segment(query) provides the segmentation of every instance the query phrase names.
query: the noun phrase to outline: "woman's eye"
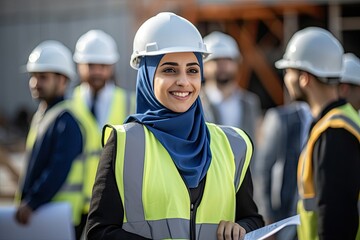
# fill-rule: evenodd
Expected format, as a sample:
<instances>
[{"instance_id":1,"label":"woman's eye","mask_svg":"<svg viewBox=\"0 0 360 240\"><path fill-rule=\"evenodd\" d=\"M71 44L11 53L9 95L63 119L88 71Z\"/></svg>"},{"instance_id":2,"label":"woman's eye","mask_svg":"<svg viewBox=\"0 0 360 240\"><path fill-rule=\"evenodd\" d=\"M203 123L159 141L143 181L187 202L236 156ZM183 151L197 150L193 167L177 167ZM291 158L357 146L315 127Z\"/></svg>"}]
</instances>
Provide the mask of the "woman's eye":
<instances>
[{"instance_id":1,"label":"woman's eye","mask_svg":"<svg viewBox=\"0 0 360 240\"><path fill-rule=\"evenodd\" d=\"M199 73L199 70L194 68L195 69L189 69L188 71L189 73L193 73L194 74Z\"/></svg>"},{"instance_id":2,"label":"woman's eye","mask_svg":"<svg viewBox=\"0 0 360 240\"><path fill-rule=\"evenodd\" d=\"M175 73L176 72L175 69L171 68L166 68L162 71L165 73Z\"/></svg>"}]
</instances>

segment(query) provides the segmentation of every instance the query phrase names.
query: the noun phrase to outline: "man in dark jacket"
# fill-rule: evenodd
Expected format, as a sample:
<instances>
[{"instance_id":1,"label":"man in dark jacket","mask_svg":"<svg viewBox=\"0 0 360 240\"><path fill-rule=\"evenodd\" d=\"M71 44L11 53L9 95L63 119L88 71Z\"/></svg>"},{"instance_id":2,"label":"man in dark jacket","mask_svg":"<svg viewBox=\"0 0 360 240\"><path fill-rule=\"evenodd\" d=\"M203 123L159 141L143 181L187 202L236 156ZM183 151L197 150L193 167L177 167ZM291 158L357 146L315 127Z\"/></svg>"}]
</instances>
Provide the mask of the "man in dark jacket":
<instances>
[{"instance_id":1,"label":"man in dark jacket","mask_svg":"<svg viewBox=\"0 0 360 240\"><path fill-rule=\"evenodd\" d=\"M64 96L69 80L75 77L74 65L71 58L71 52L62 43L55 41L45 41L36 47L30 55L27 65L27 71L31 74L29 82L30 91L33 98L39 100L39 107L33 118L27 140L26 146L28 154L28 163L25 175L20 187L20 194L19 199L21 202L16 212L15 218L18 223L26 225L31 221L31 216L38 208L51 201L68 201L72 207L74 224L75 226L78 222L80 217L78 208L82 205L81 189L76 190L75 186L79 187L78 182L74 176L81 174L75 171L76 158L81 154L83 146L81 130L76 120L73 116L67 101L64 101ZM83 229L79 229L80 235Z\"/></svg>"},{"instance_id":2,"label":"man in dark jacket","mask_svg":"<svg viewBox=\"0 0 360 240\"><path fill-rule=\"evenodd\" d=\"M307 103L295 101L282 106L275 107L267 110L262 125L261 138L255 163L254 186L254 190L257 194L257 198L259 202L259 209L262 213L267 224L273 223L292 216L296 214L297 190L296 176L298 160L303 146L306 140L308 130L312 117ZM285 228L277 234L276 239L281 240L287 240L296 239L296 226L290 226Z\"/></svg>"},{"instance_id":3,"label":"man in dark jacket","mask_svg":"<svg viewBox=\"0 0 360 240\"><path fill-rule=\"evenodd\" d=\"M339 99L338 86L342 69L343 48L338 40L328 31L317 27L310 27L297 32L290 40L283 58L275 63L278 69L285 69L284 81L292 100L304 100L309 104L314 120L310 127L309 138L299 159L298 170L298 184L300 200L297 205L301 220L301 224L298 229L298 236L300 240L323 239L356 239L359 226L359 218L358 207L360 183L360 119L356 110L343 99Z\"/></svg>"}]
</instances>

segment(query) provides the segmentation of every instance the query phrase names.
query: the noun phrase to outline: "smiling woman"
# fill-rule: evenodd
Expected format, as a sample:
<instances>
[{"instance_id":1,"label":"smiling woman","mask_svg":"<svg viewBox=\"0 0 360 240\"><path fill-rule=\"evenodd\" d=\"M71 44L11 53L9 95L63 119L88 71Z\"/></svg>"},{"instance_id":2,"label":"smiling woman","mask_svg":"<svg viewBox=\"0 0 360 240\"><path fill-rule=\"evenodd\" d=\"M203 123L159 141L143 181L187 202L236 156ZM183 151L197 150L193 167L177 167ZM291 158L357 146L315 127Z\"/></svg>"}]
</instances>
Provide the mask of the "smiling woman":
<instances>
[{"instance_id":1,"label":"smiling woman","mask_svg":"<svg viewBox=\"0 0 360 240\"><path fill-rule=\"evenodd\" d=\"M252 198L252 181L249 166L253 151L252 142L245 132L236 128L216 125L205 122L199 94L203 77L203 59L208 53L198 30L187 20L175 14L166 12L158 14L145 22L139 29L134 40L134 51L129 65L138 70L136 92L137 103L136 114L130 115L123 125L105 126L103 133L104 147L98 170L93 192L87 227L87 239L243 239L246 232L262 227L264 223Z\"/></svg>"}]
</instances>

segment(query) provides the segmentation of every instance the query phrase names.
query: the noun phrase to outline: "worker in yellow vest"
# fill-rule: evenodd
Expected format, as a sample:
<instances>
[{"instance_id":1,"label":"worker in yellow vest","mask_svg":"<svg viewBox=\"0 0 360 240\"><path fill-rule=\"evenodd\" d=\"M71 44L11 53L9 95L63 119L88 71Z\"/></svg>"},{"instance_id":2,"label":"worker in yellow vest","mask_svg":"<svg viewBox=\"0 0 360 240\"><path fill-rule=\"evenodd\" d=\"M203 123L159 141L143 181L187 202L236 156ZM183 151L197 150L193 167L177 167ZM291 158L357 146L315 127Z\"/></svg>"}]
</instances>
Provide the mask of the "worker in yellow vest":
<instances>
[{"instance_id":1,"label":"worker in yellow vest","mask_svg":"<svg viewBox=\"0 0 360 240\"><path fill-rule=\"evenodd\" d=\"M90 202L92 190L101 150L101 134L102 128L106 123L115 124L122 124L129 113L134 112L135 105L129 92L117 86L113 78L115 70L115 64L118 60L119 56L116 42L110 35L101 30L95 29L87 32L80 37L77 42L73 58L76 63L81 83L73 90L72 100L74 104L75 113L80 120L86 132L85 147L84 151L86 156L84 175L84 192L85 200L82 224L85 224Z\"/></svg>"},{"instance_id":2,"label":"worker in yellow vest","mask_svg":"<svg viewBox=\"0 0 360 240\"><path fill-rule=\"evenodd\" d=\"M260 99L258 95L246 89L239 87L237 79L240 73L239 66L242 64L243 58L236 41L233 37L223 32L214 31L203 38L204 42L211 53L208 58L204 61L204 71L205 83L203 89L213 109L214 123L224 125L228 125L237 127L243 129L252 139L256 143L255 135L257 136L256 131L260 125L261 109Z\"/></svg>"},{"instance_id":3,"label":"worker in yellow vest","mask_svg":"<svg viewBox=\"0 0 360 240\"><path fill-rule=\"evenodd\" d=\"M75 68L70 50L58 41L49 40L41 43L30 54L26 67L30 75L29 85L32 97L39 101L39 107L32 120L26 143L27 157L27 163L26 174L22 179L17 197L20 202L15 218L21 224L29 224L34 211L51 201L66 201L72 206L73 222L78 240L83 230L80 223L83 206L83 195L82 191L83 177L83 162L81 156L83 145L81 127L73 115L70 103L63 98L70 80L74 80L76 75Z\"/></svg>"},{"instance_id":4,"label":"worker in yellow vest","mask_svg":"<svg viewBox=\"0 0 360 240\"><path fill-rule=\"evenodd\" d=\"M338 87L342 70L343 47L340 43L331 33L324 29L316 27L309 27L295 33L288 43L283 59L276 62L276 68L285 69L284 81L292 100L304 100L309 104L314 120L310 128L308 140L300 156L298 166L298 187L300 200L298 204L298 211L300 215L301 223L298 229L298 238L302 240L325 239L336 239L349 240L360 239L358 232L359 228L359 205L360 173L360 118L355 109L343 99L339 98Z\"/></svg>"},{"instance_id":5,"label":"worker in yellow vest","mask_svg":"<svg viewBox=\"0 0 360 240\"><path fill-rule=\"evenodd\" d=\"M343 68L340 81L339 88L339 92L340 96L346 99L356 110L360 111L360 62L359 58L355 55L351 53L346 53L343 57Z\"/></svg>"},{"instance_id":6,"label":"worker in yellow vest","mask_svg":"<svg viewBox=\"0 0 360 240\"><path fill-rule=\"evenodd\" d=\"M93 192L87 227L87 239L94 239L237 239L243 239L245 234L264 225L263 220L252 197L253 188L249 166L253 151L253 146L249 137L244 131L234 127L217 125L205 122L199 94L203 77L203 58L209 54L200 34L194 25L187 20L173 13L163 12L147 20L138 30L134 39L134 49L130 62L131 67L138 70L137 81L137 96L136 114L130 115L124 125L107 125L104 129L103 140L106 144L102 153Z\"/></svg>"}]
</instances>

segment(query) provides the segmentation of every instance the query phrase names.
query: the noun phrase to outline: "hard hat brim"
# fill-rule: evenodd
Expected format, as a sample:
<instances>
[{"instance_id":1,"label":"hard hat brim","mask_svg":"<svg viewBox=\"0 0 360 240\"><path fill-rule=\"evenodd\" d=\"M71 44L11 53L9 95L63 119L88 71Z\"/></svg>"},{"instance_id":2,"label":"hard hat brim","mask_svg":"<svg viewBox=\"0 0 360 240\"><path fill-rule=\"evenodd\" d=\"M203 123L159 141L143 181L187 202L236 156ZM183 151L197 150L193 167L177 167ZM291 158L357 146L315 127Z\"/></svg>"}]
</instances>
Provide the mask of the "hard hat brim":
<instances>
[{"instance_id":1,"label":"hard hat brim","mask_svg":"<svg viewBox=\"0 0 360 240\"><path fill-rule=\"evenodd\" d=\"M289 67L290 65L288 60L282 59L275 62L275 67L278 69L284 69Z\"/></svg>"},{"instance_id":2,"label":"hard hat brim","mask_svg":"<svg viewBox=\"0 0 360 240\"><path fill-rule=\"evenodd\" d=\"M275 67L278 69L282 69L291 68L305 71L310 73L314 75L315 76L323 78L340 78L341 76L341 71L331 71L328 69L322 71L318 70L311 66L311 64L307 62L299 61L292 61L284 59L282 59L275 62Z\"/></svg>"},{"instance_id":3,"label":"hard hat brim","mask_svg":"<svg viewBox=\"0 0 360 240\"><path fill-rule=\"evenodd\" d=\"M57 66L53 66L50 64L45 65L35 64L27 64L25 67L26 72L30 73L37 72L49 72L58 73L63 75L70 79L72 81L74 81L76 77L76 73L72 71L71 72L68 70L64 68L60 68Z\"/></svg>"},{"instance_id":4,"label":"hard hat brim","mask_svg":"<svg viewBox=\"0 0 360 240\"><path fill-rule=\"evenodd\" d=\"M118 62L119 58L119 57L117 54L113 56L103 56L103 57L96 55L75 54L74 54L74 56L73 58L74 62L82 64L105 64L112 65Z\"/></svg>"},{"instance_id":5,"label":"hard hat brim","mask_svg":"<svg viewBox=\"0 0 360 240\"><path fill-rule=\"evenodd\" d=\"M147 56L153 56L157 55L173 53L188 52L198 52L202 54L204 60L207 58L210 53L206 51L201 50L192 48L189 48L187 49L183 47L178 47L180 48L166 48L159 51L153 52L146 52L144 51L136 54L132 54L130 61L130 66L136 70L139 68L140 60L142 57Z\"/></svg>"}]
</instances>

